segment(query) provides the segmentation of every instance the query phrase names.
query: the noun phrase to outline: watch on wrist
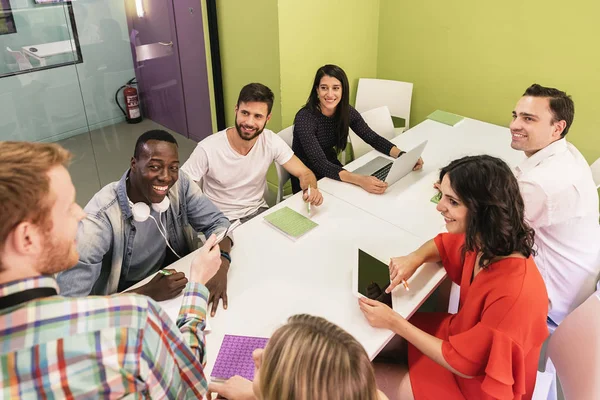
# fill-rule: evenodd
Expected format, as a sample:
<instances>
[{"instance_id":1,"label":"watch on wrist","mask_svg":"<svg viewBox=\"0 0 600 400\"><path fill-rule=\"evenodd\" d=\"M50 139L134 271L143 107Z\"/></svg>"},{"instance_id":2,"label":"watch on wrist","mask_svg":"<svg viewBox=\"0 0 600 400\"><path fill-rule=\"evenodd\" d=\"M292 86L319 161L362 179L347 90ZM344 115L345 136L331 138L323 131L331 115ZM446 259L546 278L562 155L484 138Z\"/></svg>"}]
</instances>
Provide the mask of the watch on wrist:
<instances>
[{"instance_id":1,"label":"watch on wrist","mask_svg":"<svg viewBox=\"0 0 600 400\"><path fill-rule=\"evenodd\" d=\"M225 251L221 250L220 252L222 258L223 257L229 261L230 264L231 262L231 257L229 253Z\"/></svg>"}]
</instances>

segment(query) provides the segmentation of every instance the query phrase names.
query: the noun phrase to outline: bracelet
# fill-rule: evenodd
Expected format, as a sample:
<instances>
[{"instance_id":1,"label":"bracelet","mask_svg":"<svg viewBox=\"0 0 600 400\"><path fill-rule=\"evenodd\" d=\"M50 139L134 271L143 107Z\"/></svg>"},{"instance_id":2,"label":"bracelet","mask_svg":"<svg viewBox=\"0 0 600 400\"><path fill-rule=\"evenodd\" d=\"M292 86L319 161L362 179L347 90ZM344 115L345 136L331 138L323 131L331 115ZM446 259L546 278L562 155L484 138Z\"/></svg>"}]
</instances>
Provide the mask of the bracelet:
<instances>
[{"instance_id":1,"label":"bracelet","mask_svg":"<svg viewBox=\"0 0 600 400\"><path fill-rule=\"evenodd\" d=\"M222 257L226 258L229 262L230 264L231 262L231 258L230 254L222 250L221 249L220 253Z\"/></svg>"}]
</instances>

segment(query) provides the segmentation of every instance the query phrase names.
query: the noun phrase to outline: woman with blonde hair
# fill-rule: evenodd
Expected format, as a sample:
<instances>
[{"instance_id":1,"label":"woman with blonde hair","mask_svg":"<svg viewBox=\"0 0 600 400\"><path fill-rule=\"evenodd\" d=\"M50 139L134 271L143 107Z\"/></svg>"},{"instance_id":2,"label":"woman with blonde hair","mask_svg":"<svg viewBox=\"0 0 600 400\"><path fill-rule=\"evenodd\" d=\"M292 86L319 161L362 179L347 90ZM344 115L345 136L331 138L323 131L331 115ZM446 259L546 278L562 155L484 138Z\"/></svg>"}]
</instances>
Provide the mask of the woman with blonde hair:
<instances>
[{"instance_id":1,"label":"woman with blonde hair","mask_svg":"<svg viewBox=\"0 0 600 400\"><path fill-rule=\"evenodd\" d=\"M287 324L278 329L270 339L265 349L256 350L253 355L256 368L254 383L237 376L221 384L212 382L209 386L209 391L230 400L258 399L263 400L310 400L317 399L340 400L378 400L387 399L377 388L373 369L365 350L354 337L336 325L320 317L305 315L296 315L289 318Z\"/></svg>"}]
</instances>

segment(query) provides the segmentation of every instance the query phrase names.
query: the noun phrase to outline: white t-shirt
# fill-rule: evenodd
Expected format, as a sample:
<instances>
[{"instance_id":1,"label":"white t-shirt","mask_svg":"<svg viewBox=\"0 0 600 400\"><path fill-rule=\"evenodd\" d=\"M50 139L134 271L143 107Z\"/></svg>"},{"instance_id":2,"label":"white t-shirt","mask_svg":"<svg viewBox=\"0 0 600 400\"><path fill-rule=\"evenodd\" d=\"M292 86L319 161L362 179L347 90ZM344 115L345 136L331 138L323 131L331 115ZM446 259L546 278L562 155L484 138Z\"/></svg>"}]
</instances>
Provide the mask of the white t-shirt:
<instances>
[{"instance_id":1,"label":"white t-shirt","mask_svg":"<svg viewBox=\"0 0 600 400\"><path fill-rule=\"evenodd\" d=\"M255 144L246 156L239 154L231 147L225 130L219 132L206 138L199 143L189 158L181 168L186 173L195 181L202 181L202 189L205 195L231 220L242 218L255 212L261 207L267 207L264 197L267 170L273 161L281 165L287 163L294 154L291 148L278 136L268 129L264 129Z\"/></svg>"},{"instance_id":2,"label":"white t-shirt","mask_svg":"<svg viewBox=\"0 0 600 400\"><path fill-rule=\"evenodd\" d=\"M594 292L600 269L600 244L599 199L589 166L577 148L564 139L560 139L534 154L516 167L516 175L525 206L525 219L535 231L535 241L537 253L535 261L546 284L550 302L549 316L556 324L560 324L564 318Z\"/></svg>"}]
</instances>

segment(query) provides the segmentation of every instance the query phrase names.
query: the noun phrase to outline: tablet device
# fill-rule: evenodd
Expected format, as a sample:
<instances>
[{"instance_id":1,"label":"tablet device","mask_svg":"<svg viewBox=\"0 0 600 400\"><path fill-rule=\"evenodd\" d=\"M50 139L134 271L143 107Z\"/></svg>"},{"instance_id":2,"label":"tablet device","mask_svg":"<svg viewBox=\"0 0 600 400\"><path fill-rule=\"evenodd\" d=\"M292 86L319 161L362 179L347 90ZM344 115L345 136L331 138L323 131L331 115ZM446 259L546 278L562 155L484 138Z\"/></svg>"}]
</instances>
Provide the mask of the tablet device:
<instances>
[{"instance_id":1,"label":"tablet device","mask_svg":"<svg viewBox=\"0 0 600 400\"><path fill-rule=\"evenodd\" d=\"M377 298L390 284L390 279L389 266L386 264L358 248L358 260L353 279L353 291L356 296L360 297Z\"/></svg>"}]
</instances>

